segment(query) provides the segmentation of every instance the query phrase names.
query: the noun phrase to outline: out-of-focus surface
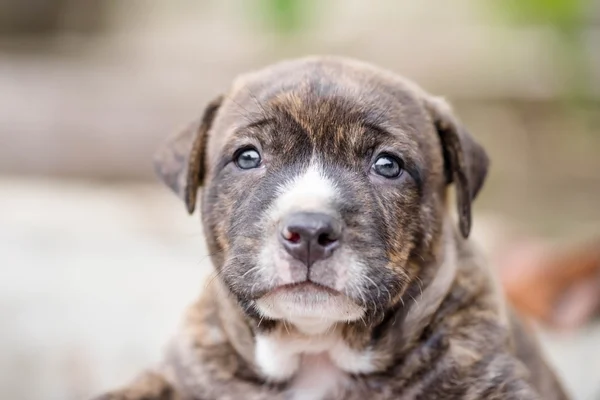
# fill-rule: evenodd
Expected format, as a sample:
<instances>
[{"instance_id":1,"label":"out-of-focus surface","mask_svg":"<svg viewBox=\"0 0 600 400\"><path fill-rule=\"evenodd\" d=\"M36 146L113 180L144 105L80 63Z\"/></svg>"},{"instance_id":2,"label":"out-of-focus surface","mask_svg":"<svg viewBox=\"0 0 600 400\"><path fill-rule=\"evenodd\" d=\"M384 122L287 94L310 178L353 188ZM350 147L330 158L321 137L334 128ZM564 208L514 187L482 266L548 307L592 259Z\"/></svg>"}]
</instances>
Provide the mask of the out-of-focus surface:
<instances>
[{"instance_id":1,"label":"out-of-focus surface","mask_svg":"<svg viewBox=\"0 0 600 400\"><path fill-rule=\"evenodd\" d=\"M0 277L0 397L14 399L83 399L102 389L119 384L159 359L161 350L177 326L184 309L202 289L202 282L210 270L200 226L186 217L176 199L158 188L145 185L108 186L80 183L58 183L39 180L30 181L3 179L0 183L0 242L2 246Z\"/></svg>"},{"instance_id":2,"label":"out-of-focus surface","mask_svg":"<svg viewBox=\"0 0 600 400\"><path fill-rule=\"evenodd\" d=\"M152 181L151 155L161 138L193 119L210 99L225 90L235 74L284 58L319 53L330 53L361 58L411 77L431 92L448 97L470 130L488 149L494 165L477 206L476 237L492 255L510 242L512 232L572 243L600 236L600 41L600 1L535 0L501 2L529 6L510 11L491 0L425 0L418 2L338 0L323 1L247 0L176 1L132 0L125 2L60 0L0 0L0 327L0 397L25 400L78 399L129 380L135 372L159 359L161 347L175 328L185 306L198 294L210 269L198 217L187 217L182 204ZM541 332L548 355L576 399L591 400L600 397L600 326L594 323L572 333ZM532 18L511 19L514 13Z\"/></svg>"}]
</instances>

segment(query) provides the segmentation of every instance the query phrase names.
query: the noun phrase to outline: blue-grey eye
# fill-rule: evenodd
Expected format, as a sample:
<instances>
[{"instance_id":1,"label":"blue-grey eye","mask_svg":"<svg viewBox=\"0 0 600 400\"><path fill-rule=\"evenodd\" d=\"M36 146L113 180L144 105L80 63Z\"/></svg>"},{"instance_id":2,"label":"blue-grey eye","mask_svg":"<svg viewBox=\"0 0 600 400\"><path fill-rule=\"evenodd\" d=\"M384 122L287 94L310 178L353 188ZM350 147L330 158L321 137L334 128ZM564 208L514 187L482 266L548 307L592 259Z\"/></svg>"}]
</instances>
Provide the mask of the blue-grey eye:
<instances>
[{"instance_id":1,"label":"blue-grey eye","mask_svg":"<svg viewBox=\"0 0 600 400\"><path fill-rule=\"evenodd\" d=\"M259 153L256 149L252 148L247 149L243 150L238 153L235 158L235 162L238 167L242 169L251 169L259 167L261 163L261 157Z\"/></svg>"},{"instance_id":2,"label":"blue-grey eye","mask_svg":"<svg viewBox=\"0 0 600 400\"><path fill-rule=\"evenodd\" d=\"M378 157L373 164L372 167L373 172L381 176L389 179L393 179L399 177L403 170L403 162L399 158L386 154L378 156Z\"/></svg>"}]
</instances>

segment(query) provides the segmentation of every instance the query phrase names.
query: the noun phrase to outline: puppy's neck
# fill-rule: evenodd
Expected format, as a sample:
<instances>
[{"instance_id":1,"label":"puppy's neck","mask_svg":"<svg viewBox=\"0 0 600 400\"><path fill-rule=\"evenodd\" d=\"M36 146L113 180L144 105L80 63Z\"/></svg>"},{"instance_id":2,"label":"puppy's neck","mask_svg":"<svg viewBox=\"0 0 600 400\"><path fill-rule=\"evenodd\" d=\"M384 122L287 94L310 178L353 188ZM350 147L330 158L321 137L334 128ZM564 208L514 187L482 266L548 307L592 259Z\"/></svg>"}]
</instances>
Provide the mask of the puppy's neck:
<instances>
[{"instance_id":1,"label":"puppy's neck","mask_svg":"<svg viewBox=\"0 0 600 400\"><path fill-rule=\"evenodd\" d=\"M457 237L450 224L446 223L444 227L444 233L441 238L439 256L436 261L437 266L421 266L421 268L431 268L433 273L426 283L419 279L413 283L413 287L418 287L419 291L418 296L409 295L410 299L404 299L404 304L408 305L402 324L403 328L401 338L402 343L410 343L412 339L419 335L430 322L434 315L449 292L454 282L456 276L458 264L457 256Z\"/></svg>"},{"instance_id":2,"label":"puppy's neck","mask_svg":"<svg viewBox=\"0 0 600 400\"><path fill-rule=\"evenodd\" d=\"M292 328L278 328L271 332L258 334L255 339L255 362L265 376L276 381L287 380L296 374L302 366L302 361L306 356L311 357L316 356L329 363L335 368L344 372L356 374L369 373L375 370L374 366L371 362L371 353L362 349L352 349L344 339L342 326L334 326L327 331L322 333L309 335Z\"/></svg>"}]
</instances>

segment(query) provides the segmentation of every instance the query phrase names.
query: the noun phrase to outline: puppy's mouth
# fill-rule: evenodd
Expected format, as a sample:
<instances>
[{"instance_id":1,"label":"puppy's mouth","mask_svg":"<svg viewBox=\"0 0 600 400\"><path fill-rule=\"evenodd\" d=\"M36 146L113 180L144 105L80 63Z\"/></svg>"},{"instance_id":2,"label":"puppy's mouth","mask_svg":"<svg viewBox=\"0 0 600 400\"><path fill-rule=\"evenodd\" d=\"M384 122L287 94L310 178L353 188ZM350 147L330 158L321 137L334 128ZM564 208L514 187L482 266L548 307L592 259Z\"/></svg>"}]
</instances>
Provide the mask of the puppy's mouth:
<instances>
[{"instance_id":1,"label":"puppy's mouth","mask_svg":"<svg viewBox=\"0 0 600 400\"><path fill-rule=\"evenodd\" d=\"M344 294L336 290L309 280L279 286L266 293L256 301L256 305L261 314L271 319L288 321L294 324L305 326L313 322L324 323L332 323L357 320L363 317L364 309Z\"/></svg>"},{"instance_id":2,"label":"puppy's mouth","mask_svg":"<svg viewBox=\"0 0 600 400\"><path fill-rule=\"evenodd\" d=\"M333 296L344 295L338 291L324 285L314 282L310 280L305 281L299 282L289 284L281 285L266 293L266 295L278 294L297 295L310 295L329 294Z\"/></svg>"}]
</instances>

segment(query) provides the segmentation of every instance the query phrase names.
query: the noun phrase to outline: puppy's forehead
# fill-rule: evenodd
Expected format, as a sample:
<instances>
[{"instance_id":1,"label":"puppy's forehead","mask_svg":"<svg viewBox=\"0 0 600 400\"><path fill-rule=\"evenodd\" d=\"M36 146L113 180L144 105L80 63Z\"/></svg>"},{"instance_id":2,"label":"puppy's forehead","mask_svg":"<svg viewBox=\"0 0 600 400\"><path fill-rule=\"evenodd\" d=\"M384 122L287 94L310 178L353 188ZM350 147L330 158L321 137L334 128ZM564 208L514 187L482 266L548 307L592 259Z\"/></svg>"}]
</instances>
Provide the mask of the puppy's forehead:
<instances>
[{"instance_id":1,"label":"puppy's forehead","mask_svg":"<svg viewBox=\"0 0 600 400\"><path fill-rule=\"evenodd\" d=\"M219 135L213 135L209 147L211 154L218 150L238 128L266 119L284 114L294 120L309 134L313 134L320 129L335 126L349 126L353 124L372 125L408 138L420 147L431 145L432 135L426 131L433 131L431 122L421 103L422 90L417 86L389 72L358 61L333 57L313 57L278 63L264 69L239 76L234 82L214 125L214 130L219 131Z\"/></svg>"}]
</instances>

